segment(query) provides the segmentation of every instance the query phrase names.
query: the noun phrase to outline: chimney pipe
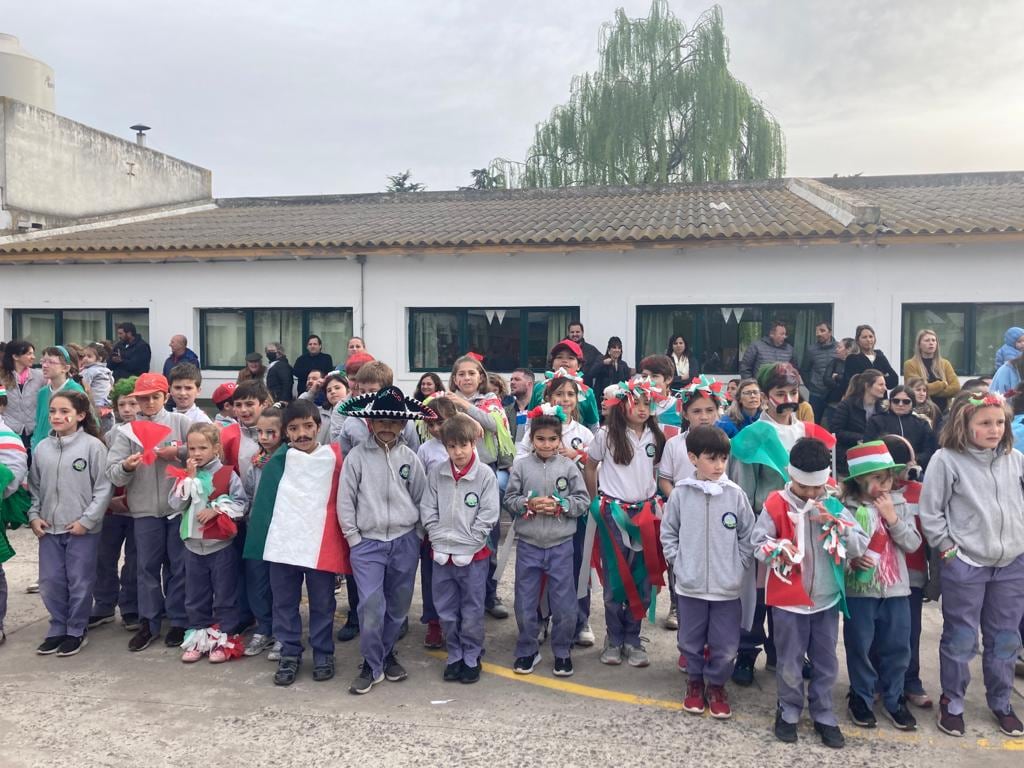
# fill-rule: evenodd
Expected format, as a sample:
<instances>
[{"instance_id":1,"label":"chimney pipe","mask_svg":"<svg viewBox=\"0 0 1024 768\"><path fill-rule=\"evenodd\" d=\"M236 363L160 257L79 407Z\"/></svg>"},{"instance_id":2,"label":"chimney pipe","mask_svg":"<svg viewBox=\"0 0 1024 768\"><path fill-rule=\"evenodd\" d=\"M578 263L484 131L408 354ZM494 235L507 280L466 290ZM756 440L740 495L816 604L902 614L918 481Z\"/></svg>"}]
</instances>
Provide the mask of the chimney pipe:
<instances>
[{"instance_id":1,"label":"chimney pipe","mask_svg":"<svg viewBox=\"0 0 1024 768\"><path fill-rule=\"evenodd\" d=\"M146 139L145 132L151 129L149 125L137 124L130 127L130 130L136 131L136 140L138 145L145 147L146 145Z\"/></svg>"}]
</instances>

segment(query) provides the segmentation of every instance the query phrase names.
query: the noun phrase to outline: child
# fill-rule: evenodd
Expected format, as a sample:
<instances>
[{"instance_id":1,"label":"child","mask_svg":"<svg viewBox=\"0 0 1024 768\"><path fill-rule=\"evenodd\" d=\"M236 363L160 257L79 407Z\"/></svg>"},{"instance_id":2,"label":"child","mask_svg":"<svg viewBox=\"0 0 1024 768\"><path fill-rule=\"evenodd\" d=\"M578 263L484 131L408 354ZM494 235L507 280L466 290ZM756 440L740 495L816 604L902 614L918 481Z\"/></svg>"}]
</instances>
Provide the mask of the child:
<instances>
[{"instance_id":1,"label":"child","mask_svg":"<svg viewBox=\"0 0 1024 768\"><path fill-rule=\"evenodd\" d=\"M797 742L797 726L804 704L803 666L807 655L812 663L806 697L815 729L826 747L841 748L845 743L832 706L832 692L838 672L837 647L839 610L845 611L843 557L859 557L867 548L867 537L838 501L827 496L826 487L830 479L831 451L825 443L813 438L800 438L788 453L790 482L782 489L770 493L756 522L751 539L755 557L767 565L766 585L763 598L772 611L777 662L776 677L779 703L774 726L775 737L788 744Z\"/></svg>"},{"instance_id":2,"label":"child","mask_svg":"<svg viewBox=\"0 0 1024 768\"><path fill-rule=\"evenodd\" d=\"M341 373L333 372L322 379L322 387L324 395L324 405L321 409L323 423L319 437L320 442L325 445L330 442L330 419L331 413L338 405L349 397L348 379Z\"/></svg>"},{"instance_id":3,"label":"child","mask_svg":"<svg viewBox=\"0 0 1024 768\"><path fill-rule=\"evenodd\" d=\"M652 412L652 406L663 398L650 381L639 377L629 382L621 382L613 397L607 400L608 410L606 425L599 430L591 444L584 475L588 492L594 500L590 511L597 523L603 572L605 615L607 634L600 662L611 665L621 665L624 656L630 666L646 667L650 660L641 643L640 624L651 603L653 586L663 586L665 565L656 536L656 494L655 469L664 450L664 437ZM627 518L632 525L622 529L619 521Z\"/></svg>"},{"instance_id":4,"label":"child","mask_svg":"<svg viewBox=\"0 0 1024 768\"><path fill-rule=\"evenodd\" d=\"M940 439L941 448L931 458L920 501L920 520L930 546L941 553L943 563L941 573L943 628L939 647L941 694L938 728L949 735L964 736L964 699L970 679L969 662L977 652L977 635L980 627L983 643L982 661L988 705L1006 736L1024 736L1024 727L1010 704L1016 655L1021 645L1019 626L1024 608L1024 455L1012 448L1011 413L1000 395L964 392L954 400Z\"/></svg>"},{"instance_id":5,"label":"child","mask_svg":"<svg viewBox=\"0 0 1024 768\"><path fill-rule=\"evenodd\" d=\"M581 347L576 342L569 339L563 339L554 345L549 352L547 370L554 371L564 369L574 375L579 375L583 365L584 357ZM579 404L580 415L579 420L584 426L593 431L599 426L600 416L596 397L593 391L588 389L584 394ZM534 386L529 408L538 407L544 400L545 381L538 381Z\"/></svg>"},{"instance_id":6,"label":"child","mask_svg":"<svg viewBox=\"0 0 1024 768\"><path fill-rule=\"evenodd\" d=\"M359 596L360 649L364 658L361 670L349 688L351 694L364 694L385 678L393 682L404 680L408 674L397 659L393 648L410 607L421 539L418 529L420 516L419 506L426 483L423 467L410 447L400 443L399 437L407 421L436 417L433 411L406 397L395 386L345 401L341 407L346 414L366 419L370 435L347 455L337 498L337 511L343 533L349 545L352 568Z\"/></svg>"},{"instance_id":7,"label":"child","mask_svg":"<svg viewBox=\"0 0 1024 768\"><path fill-rule=\"evenodd\" d=\"M677 400L672 394L672 384L676 377L675 365L670 357L666 355L651 355L642 359L638 366L638 374L649 379L654 387L664 396L663 400L653 408L653 412L667 440L677 435L681 431L682 423Z\"/></svg>"},{"instance_id":8,"label":"child","mask_svg":"<svg viewBox=\"0 0 1024 768\"><path fill-rule=\"evenodd\" d=\"M57 392L66 390L84 392L83 388L74 378L77 374L77 357L65 347L60 345L44 349L41 360L41 366L46 386L43 386L38 395L36 410L36 423L31 442L32 450L44 439L48 436L50 430L49 417L49 399Z\"/></svg>"},{"instance_id":9,"label":"child","mask_svg":"<svg viewBox=\"0 0 1024 768\"><path fill-rule=\"evenodd\" d=\"M139 630L137 558L133 521L125 501L125 489L115 487L111 501L104 517L97 559L97 570L93 592L93 607L88 626L90 630L113 621L115 608L120 609L123 627L132 632ZM133 393L137 376L118 380L112 389L111 400L118 422L123 424L134 420L140 410ZM112 444L116 431L112 429L104 437L108 448ZM124 564L119 573L118 568L124 547Z\"/></svg>"},{"instance_id":10,"label":"child","mask_svg":"<svg viewBox=\"0 0 1024 768\"><path fill-rule=\"evenodd\" d=\"M211 423L211 419L195 404L201 390L202 378L200 371L196 366L189 363L182 363L171 368L168 378L170 393L175 405L175 412L182 414L192 423Z\"/></svg>"},{"instance_id":11,"label":"child","mask_svg":"<svg viewBox=\"0 0 1024 768\"><path fill-rule=\"evenodd\" d=\"M103 516L113 491L104 473L106 450L91 415L89 398L83 392L67 390L50 397L48 420L53 433L34 448L29 480L32 504L29 514L31 528L39 540L39 584L44 603L50 615L49 632L36 651L41 655L73 656L85 646Z\"/></svg>"},{"instance_id":12,"label":"child","mask_svg":"<svg viewBox=\"0 0 1024 768\"><path fill-rule=\"evenodd\" d=\"M574 673L570 650L577 632L579 608L576 595L573 541L577 531L577 520L587 512L589 497L575 458L564 455L563 417L541 413L533 415L528 427L533 451L513 464L504 506L514 519L514 531L508 534L516 538L515 612L519 631L515 651L514 673L531 674L539 661L537 615L545 580L552 623L551 644L554 657L554 675L566 677Z\"/></svg>"},{"instance_id":13,"label":"child","mask_svg":"<svg viewBox=\"0 0 1024 768\"><path fill-rule=\"evenodd\" d=\"M172 471L176 481L169 495L168 505L181 514L180 535L185 544L186 600L189 628L182 645L182 663L195 663L208 651L210 663L222 663L243 654L242 638L228 633L238 624L237 607L237 553L230 541L238 531L234 520L240 519L245 511L246 499L241 482L233 467L223 465L220 459L221 448L219 430L211 423L193 423L186 436L188 458L185 471Z\"/></svg>"},{"instance_id":14,"label":"child","mask_svg":"<svg viewBox=\"0 0 1024 768\"><path fill-rule=\"evenodd\" d=\"M110 430L114 423L113 410L111 400L111 392L114 382L112 373L106 365L106 361L109 355L109 347L100 342L92 342L84 347L80 359L82 381L90 396L94 410L99 417L100 433L104 434Z\"/></svg>"},{"instance_id":15,"label":"child","mask_svg":"<svg viewBox=\"0 0 1024 768\"><path fill-rule=\"evenodd\" d=\"M273 634L283 647L273 683L280 686L292 685L297 675L303 650L300 608L304 581L309 607L309 640L314 656L313 680L319 682L330 680L335 675L333 624L335 607L335 574L349 572L348 551L338 525L334 502L343 460L337 446L323 446L318 443L320 410L308 400L295 400L286 407L282 419L289 447L275 451L264 467L251 511L244 553L245 559L268 562L273 608Z\"/></svg>"},{"instance_id":16,"label":"child","mask_svg":"<svg viewBox=\"0 0 1024 768\"><path fill-rule=\"evenodd\" d=\"M869 540L865 555L848 560L846 587L849 617L843 627L850 691L848 697L850 718L860 727L875 728L876 720L872 708L877 684L880 688L886 714L899 730L916 730L916 720L908 710L903 692L904 680L910 659L910 586L905 554L917 550L922 540L904 503L897 504L891 493L895 473L905 469L905 465L896 465L883 441L869 441L850 448L847 453L849 473L844 481L843 502ZM878 666L873 665L870 656L873 644L877 654Z\"/></svg>"},{"instance_id":17,"label":"child","mask_svg":"<svg viewBox=\"0 0 1024 768\"><path fill-rule=\"evenodd\" d=\"M420 519L430 539L433 555L431 587L434 606L446 638L448 657L442 680L470 684L479 681L484 638L484 600L489 557L488 536L498 520L499 506L497 483L493 473L476 458L474 447L477 436L477 424L465 414L453 414L442 426L441 439L447 450L449 461L434 466L428 477L420 505Z\"/></svg>"},{"instance_id":18,"label":"child","mask_svg":"<svg viewBox=\"0 0 1024 768\"><path fill-rule=\"evenodd\" d=\"M731 675L735 655L738 649L741 623L741 594L746 572L754 559L750 539L755 519L745 494L724 475L730 448L729 438L717 426L692 426L687 433L688 460L695 469L694 476L683 479L673 488L659 533L667 565L675 575L672 598L677 603L681 624L678 635L679 650L686 657L689 680L683 707L688 713L703 714L706 703L712 717L724 720L732 715L724 685ZM705 661L705 647L709 654Z\"/></svg>"},{"instance_id":19,"label":"child","mask_svg":"<svg viewBox=\"0 0 1024 768\"><path fill-rule=\"evenodd\" d=\"M360 418L351 419L346 416L347 412L341 412L340 404L332 410L331 433L330 442L339 444L344 455L348 455L355 446L365 441L370 434L367 422ZM359 393L364 395L376 393L393 385L393 371L386 363L372 360L361 366L353 381L358 387ZM400 440L414 451L420 445L415 426L410 422L406 422L400 434Z\"/></svg>"},{"instance_id":20,"label":"child","mask_svg":"<svg viewBox=\"0 0 1024 768\"><path fill-rule=\"evenodd\" d=\"M127 488L125 500L132 517L138 562L138 595L141 626L129 642L129 651L144 651L159 635L165 611L172 625L165 638L166 647L178 647L183 642L187 620L185 605L185 550L178 528L178 522L167 500L174 480L166 475L168 466L179 466L190 424L185 416L164 410L168 395L168 381L160 374L144 373L137 378L133 392L140 409L134 421L116 426L107 459L106 476L113 485Z\"/></svg>"},{"instance_id":21,"label":"child","mask_svg":"<svg viewBox=\"0 0 1024 768\"><path fill-rule=\"evenodd\" d=\"M270 585L269 563L258 559L245 559L243 563L248 603L256 623L254 632L246 646L244 656L254 656L269 648L267 661L280 661L281 643L273 637L273 606ZM259 450L243 473L243 489L251 507L257 493L264 468L283 442L283 409L275 405L264 410L257 421Z\"/></svg>"},{"instance_id":22,"label":"child","mask_svg":"<svg viewBox=\"0 0 1024 768\"><path fill-rule=\"evenodd\" d=\"M270 397L265 385L262 381L254 380L248 380L237 385L232 396L233 414L239 425L241 437L237 459L238 463L237 468L246 468L259 450L258 435L256 424L258 419L264 408L268 406Z\"/></svg>"},{"instance_id":23,"label":"child","mask_svg":"<svg viewBox=\"0 0 1024 768\"><path fill-rule=\"evenodd\" d=\"M237 386L236 382L227 382L217 386L211 397L213 404L219 409L214 419L215 425L221 428L237 423L234 415L233 398L234 392Z\"/></svg>"},{"instance_id":24,"label":"child","mask_svg":"<svg viewBox=\"0 0 1024 768\"><path fill-rule=\"evenodd\" d=\"M6 530L8 526L15 528L28 523L26 514L31 502L23 487L28 473L27 452L21 436L10 430L2 418L7 406L7 391L0 383L0 646L6 641L4 625L7 609L7 583L2 563L10 559L15 554L7 539Z\"/></svg>"}]
</instances>

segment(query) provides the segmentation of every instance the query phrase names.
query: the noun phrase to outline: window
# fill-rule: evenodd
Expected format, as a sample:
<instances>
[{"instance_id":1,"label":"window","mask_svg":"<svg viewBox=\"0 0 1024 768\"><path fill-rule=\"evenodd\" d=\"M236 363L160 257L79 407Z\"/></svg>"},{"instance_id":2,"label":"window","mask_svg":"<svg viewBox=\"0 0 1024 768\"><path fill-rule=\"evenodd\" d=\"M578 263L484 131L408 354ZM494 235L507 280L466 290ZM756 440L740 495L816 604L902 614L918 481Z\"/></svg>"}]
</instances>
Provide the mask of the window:
<instances>
[{"instance_id":1,"label":"window","mask_svg":"<svg viewBox=\"0 0 1024 768\"><path fill-rule=\"evenodd\" d=\"M964 376L990 375L994 372L996 352L1003 343L1003 337L1007 329L1014 326L1024 326L1024 303L991 303L987 304L905 304L902 308L902 361L913 357L917 333L925 328L935 331L939 339L941 355L951 363L958 374Z\"/></svg>"},{"instance_id":2,"label":"window","mask_svg":"<svg viewBox=\"0 0 1024 768\"><path fill-rule=\"evenodd\" d=\"M778 319L787 325L787 342L794 346L798 363L806 348L814 341L814 327L821 322L832 322L832 305L822 305L642 306L637 307L637 337L638 361L649 354L665 354L671 337L679 333L686 338L702 372L710 374L737 374L739 369L739 362L750 343L764 336L769 322Z\"/></svg>"},{"instance_id":3,"label":"window","mask_svg":"<svg viewBox=\"0 0 1024 768\"><path fill-rule=\"evenodd\" d=\"M52 310L17 309L12 312L14 338L29 340L36 348L37 354L47 347L68 342L83 344L104 339L116 341L115 327L122 322L133 322L141 338L148 340L149 322L149 310L96 310L92 309Z\"/></svg>"},{"instance_id":4,"label":"window","mask_svg":"<svg viewBox=\"0 0 1024 768\"><path fill-rule=\"evenodd\" d=\"M305 351L305 340L310 333L322 337L324 353L333 355L336 362L344 362L348 339L352 336L353 324L352 309L346 308L286 309L282 308L230 309L200 309L200 358L205 369L239 369L245 365L245 354L255 351L262 353L269 342L281 342L289 359L293 361Z\"/></svg>"},{"instance_id":5,"label":"window","mask_svg":"<svg viewBox=\"0 0 1024 768\"><path fill-rule=\"evenodd\" d=\"M579 307L539 308L469 308L409 309L409 363L411 372L449 370L459 356L471 351L484 355L484 366L488 371L509 372L518 367L529 367L535 370L545 370L549 349L565 336L568 324L579 319Z\"/></svg>"}]
</instances>

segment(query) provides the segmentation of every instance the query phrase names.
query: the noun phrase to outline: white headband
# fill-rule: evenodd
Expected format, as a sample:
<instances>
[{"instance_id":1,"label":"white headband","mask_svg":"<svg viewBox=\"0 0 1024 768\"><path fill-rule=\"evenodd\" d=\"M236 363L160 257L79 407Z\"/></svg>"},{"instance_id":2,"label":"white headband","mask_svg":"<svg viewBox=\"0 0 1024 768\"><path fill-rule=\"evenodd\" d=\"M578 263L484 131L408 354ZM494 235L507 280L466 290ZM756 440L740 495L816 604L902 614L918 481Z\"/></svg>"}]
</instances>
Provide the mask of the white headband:
<instances>
[{"instance_id":1,"label":"white headband","mask_svg":"<svg viewBox=\"0 0 1024 768\"><path fill-rule=\"evenodd\" d=\"M791 465L788 468L788 473L792 479L801 484L807 486L822 486L827 484L831 473L829 467L817 471L811 472L803 471Z\"/></svg>"}]
</instances>

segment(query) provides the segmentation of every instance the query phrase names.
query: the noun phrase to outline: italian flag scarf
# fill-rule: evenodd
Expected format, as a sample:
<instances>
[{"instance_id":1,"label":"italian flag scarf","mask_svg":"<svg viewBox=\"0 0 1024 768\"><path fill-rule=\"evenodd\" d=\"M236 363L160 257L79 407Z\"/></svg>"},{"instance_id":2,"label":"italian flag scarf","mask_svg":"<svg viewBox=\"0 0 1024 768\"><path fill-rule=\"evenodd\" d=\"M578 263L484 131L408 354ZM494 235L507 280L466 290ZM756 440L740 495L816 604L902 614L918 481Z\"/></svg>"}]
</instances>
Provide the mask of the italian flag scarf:
<instances>
[{"instance_id":1,"label":"italian flag scarf","mask_svg":"<svg viewBox=\"0 0 1024 768\"><path fill-rule=\"evenodd\" d=\"M5 498L3 494L5 490L15 479L14 473L4 464L0 462L0 563L5 562L14 556L15 551L10 544L6 534L6 528L16 529L22 525L28 525L27 512L31 505L31 498L26 488L20 487L13 493ZM24 452L24 446L18 437L18 444Z\"/></svg>"}]
</instances>

